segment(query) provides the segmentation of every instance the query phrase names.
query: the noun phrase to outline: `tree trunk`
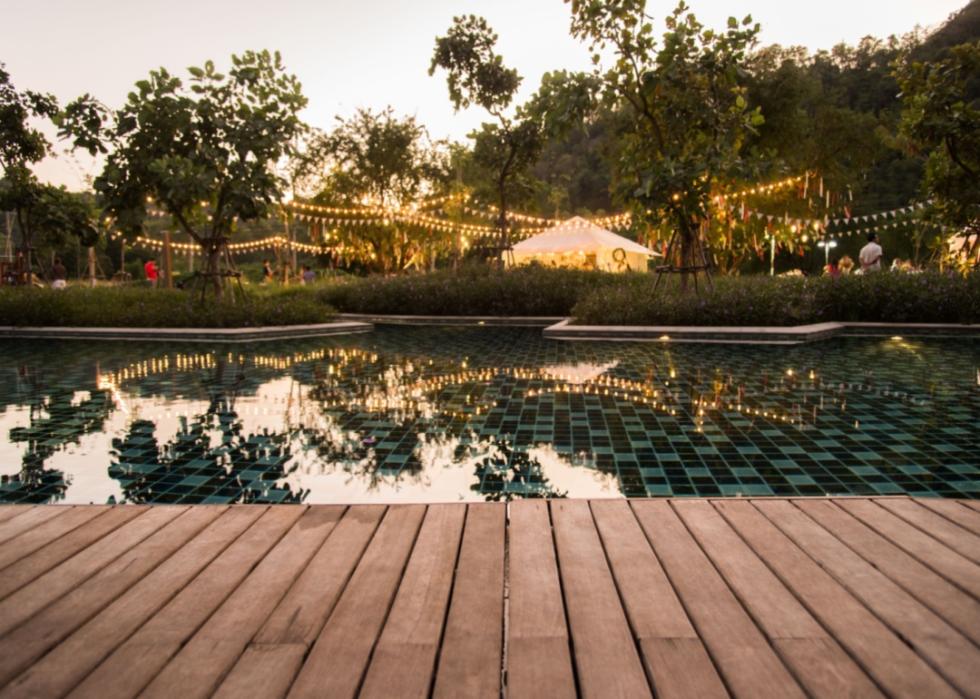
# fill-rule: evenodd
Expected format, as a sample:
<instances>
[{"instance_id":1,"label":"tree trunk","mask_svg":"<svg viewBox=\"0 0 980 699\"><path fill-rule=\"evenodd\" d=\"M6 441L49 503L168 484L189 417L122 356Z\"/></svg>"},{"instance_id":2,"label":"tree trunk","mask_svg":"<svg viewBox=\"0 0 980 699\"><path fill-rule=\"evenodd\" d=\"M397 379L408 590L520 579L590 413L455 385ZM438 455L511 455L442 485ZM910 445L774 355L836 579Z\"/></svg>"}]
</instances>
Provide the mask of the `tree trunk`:
<instances>
[{"instance_id":1,"label":"tree trunk","mask_svg":"<svg viewBox=\"0 0 980 699\"><path fill-rule=\"evenodd\" d=\"M680 288L682 293L686 293L689 288L689 282L690 268L694 266L694 252L696 232L692 230L691 223L682 212L680 219L680 261L681 273Z\"/></svg>"},{"instance_id":2,"label":"tree trunk","mask_svg":"<svg viewBox=\"0 0 980 699\"><path fill-rule=\"evenodd\" d=\"M499 208L498 227L500 230L500 260L502 265L504 257L504 252L509 246L509 232L507 224L506 194L505 189L506 182L504 176L498 181L499 193Z\"/></svg>"},{"instance_id":3,"label":"tree trunk","mask_svg":"<svg viewBox=\"0 0 980 699\"><path fill-rule=\"evenodd\" d=\"M216 300L221 301L223 296L223 279L220 275L221 243L211 243L207 249L206 272L206 283L210 283L214 291Z\"/></svg>"},{"instance_id":4,"label":"tree trunk","mask_svg":"<svg viewBox=\"0 0 980 699\"><path fill-rule=\"evenodd\" d=\"M89 285L94 288L96 285L96 254L94 245L87 248L88 256L88 269Z\"/></svg>"}]
</instances>

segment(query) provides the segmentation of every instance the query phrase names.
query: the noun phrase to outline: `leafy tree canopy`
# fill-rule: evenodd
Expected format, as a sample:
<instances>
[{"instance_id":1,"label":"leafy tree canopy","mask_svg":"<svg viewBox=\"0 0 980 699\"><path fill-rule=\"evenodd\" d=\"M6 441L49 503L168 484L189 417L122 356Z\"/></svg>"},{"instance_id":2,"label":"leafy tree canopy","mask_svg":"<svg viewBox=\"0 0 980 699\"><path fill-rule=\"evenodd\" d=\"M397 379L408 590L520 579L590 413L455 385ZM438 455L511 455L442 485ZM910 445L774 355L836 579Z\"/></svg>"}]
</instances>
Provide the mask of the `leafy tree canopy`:
<instances>
[{"instance_id":1,"label":"leafy tree canopy","mask_svg":"<svg viewBox=\"0 0 980 699\"><path fill-rule=\"evenodd\" d=\"M912 144L928 154L924 187L942 218L950 224L969 227L975 231L980 225L980 96L970 90L970 85L980 74L980 41L953 47L944 58L927 63L907 62L899 67L898 74L902 89L904 109L902 127Z\"/></svg>"},{"instance_id":2,"label":"leafy tree canopy","mask_svg":"<svg viewBox=\"0 0 980 699\"><path fill-rule=\"evenodd\" d=\"M379 113L364 108L348 119L339 119L336 128L325 136L323 144L329 171L317 200L326 204L365 205L395 210L414 202L432 191L448 178L446 156L438 146L430 142L426 130L412 117L398 118L389 107ZM420 230L393 220L383 220L360 226L356 231L337 231L350 256L357 256L366 266L387 271L401 268L413 262L420 264L419 255L434 252L440 242Z\"/></svg>"},{"instance_id":3,"label":"leafy tree canopy","mask_svg":"<svg viewBox=\"0 0 980 699\"><path fill-rule=\"evenodd\" d=\"M93 185L117 227L129 235L141 232L151 203L168 212L179 226L208 253L208 273L213 277L216 290L220 293L218 263L221 251L238 222L269 217L282 197L284 183L276 164L293 152L295 140L305 129L297 114L307 103L297 79L286 72L279 53L249 51L240 56L232 56L229 72L220 74L210 60L202 67L190 67L187 83L162 68L151 72L147 79L138 81L123 107L112 112L86 95L68 106L61 121L61 134L91 153L107 153L106 166Z\"/></svg>"},{"instance_id":4,"label":"leafy tree canopy","mask_svg":"<svg viewBox=\"0 0 980 699\"><path fill-rule=\"evenodd\" d=\"M628 108L634 116L621 137L615 184L620 201L632 206L636 218L656 224L669 221L681 235L683 266L689 266L698 225L707 215L714 182L746 176L754 164L743 150L747 140L764 121L760 110L748 107L745 68L749 50L755 45L759 27L748 16L740 22L731 17L724 32L703 27L682 1L665 20L666 30L658 43L651 18L646 13L645 0L567 0L572 7L571 34L588 43L606 106L613 109ZM615 61L603 69L603 55L611 50Z\"/></svg>"},{"instance_id":5,"label":"leafy tree canopy","mask_svg":"<svg viewBox=\"0 0 980 699\"><path fill-rule=\"evenodd\" d=\"M438 172L438 159L429 141L427 131L412 117L398 118L390 107L377 113L369 109L360 109L349 119L338 119L338 126L326 137L326 148L333 166L327 179L328 189L348 202L365 203L394 209L409 203L421 195L423 188Z\"/></svg>"},{"instance_id":6,"label":"leafy tree canopy","mask_svg":"<svg viewBox=\"0 0 980 699\"><path fill-rule=\"evenodd\" d=\"M501 233L500 250L509 248L508 208L516 187L520 187L519 181L540 152L543 142L540 126L534 119L519 111L515 116L506 114L522 81L516 70L505 67L501 58L495 51L497 37L484 18L471 15L455 18L446 35L437 39L429 71L431 76L439 67L446 71L450 99L457 110L474 105L482 106L496 119L496 123L486 123L470 135L474 140L474 160L485 173L491 174L499 214L498 225Z\"/></svg>"},{"instance_id":7,"label":"leafy tree canopy","mask_svg":"<svg viewBox=\"0 0 980 699\"><path fill-rule=\"evenodd\" d=\"M0 211L14 211L28 268L32 268L32 251L39 238L52 247L59 247L65 244L69 235L76 235L84 245L94 245L99 233L94 224L90 207L83 198L56 187L39 182L29 167L51 154L51 145L40 130L30 125L30 118L58 119L59 105L53 95L27 91L19 92L12 83L8 72L0 63L0 166L4 175L0 179Z\"/></svg>"}]
</instances>

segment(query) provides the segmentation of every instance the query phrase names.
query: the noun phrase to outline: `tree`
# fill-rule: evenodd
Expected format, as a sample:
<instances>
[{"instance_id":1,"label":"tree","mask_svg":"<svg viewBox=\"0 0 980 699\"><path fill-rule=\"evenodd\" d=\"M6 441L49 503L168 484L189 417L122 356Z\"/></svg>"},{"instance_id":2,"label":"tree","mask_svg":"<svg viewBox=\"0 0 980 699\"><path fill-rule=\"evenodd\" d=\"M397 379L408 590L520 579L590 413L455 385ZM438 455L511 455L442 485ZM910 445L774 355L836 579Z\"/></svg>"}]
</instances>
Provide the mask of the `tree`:
<instances>
[{"instance_id":1,"label":"tree","mask_svg":"<svg viewBox=\"0 0 980 699\"><path fill-rule=\"evenodd\" d=\"M41 131L28 124L31 118L56 119L59 113L58 103L53 96L30 91L18 92L11 82L9 74L0 63L0 166L4 175L0 181L0 210L14 212L21 238L21 250L24 254L28 281L33 267L33 254L38 236L48 237L50 242L63 243L66 233L76 234L84 245L93 245L99 233L92 222L90 210L81 198L59 188L39 182L29 167L51 154L51 146Z\"/></svg>"},{"instance_id":2,"label":"tree","mask_svg":"<svg viewBox=\"0 0 980 699\"><path fill-rule=\"evenodd\" d=\"M945 57L928 63L908 61L898 67L897 73L901 87L904 107L902 129L914 147L928 154L924 185L926 195L932 198L935 211L944 223L962 228L975 237L971 258L980 244L980 122L980 92L977 88L977 77L980 73L980 41L951 48Z\"/></svg>"},{"instance_id":3,"label":"tree","mask_svg":"<svg viewBox=\"0 0 980 699\"><path fill-rule=\"evenodd\" d=\"M709 213L712 191L717 182L746 176L754 165L742 150L748 137L764 121L759 110L749 108L743 74L749 49L753 47L760 27L747 16L741 23L732 17L723 33L704 28L682 1L665 21L667 30L659 47L643 0L570 0L572 15L571 34L588 42L607 107L630 109L634 117L623 133L615 186L619 198L630 206L636 220L653 225L666 223L675 229L680 240L682 287L687 288L687 273L700 267L695 255L701 225ZM615 56L614 64L602 71L604 53L611 49Z\"/></svg>"},{"instance_id":4,"label":"tree","mask_svg":"<svg viewBox=\"0 0 980 699\"><path fill-rule=\"evenodd\" d=\"M414 255L422 252L424 242L402 221L398 221L392 214L415 201L430 190L434 181L442 176L442 163L436 148L429 142L427 132L413 117L397 118L390 107L378 113L362 108L348 120L338 118L338 126L327 136L324 151L328 153L332 167L324 182L324 189L316 199L326 205L367 206L384 211L380 221L359 226L356 231L347 233L349 246L355 248L364 243L370 251L368 257L385 272L400 269L410 263Z\"/></svg>"},{"instance_id":5,"label":"tree","mask_svg":"<svg viewBox=\"0 0 980 699\"><path fill-rule=\"evenodd\" d=\"M508 115L508 109L512 103L522 79L516 70L504 66L502 58L495 51L497 36L484 18L470 15L455 17L445 37L438 37L429 70L431 76L439 67L446 71L450 99L456 111L475 105L482 107L495 118L496 123L486 123L470 135L474 140L474 156L477 162L493 174L502 251L510 248L510 236L507 214L511 196L518 179L534 162L542 146L542 133L538 122L519 110L516 115Z\"/></svg>"},{"instance_id":6,"label":"tree","mask_svg":"<svg viewBox=\"0 0 980 699\"><path fill-rule=\"evenodd\" d=\"M123 107L112 112L86 96L69 105L61 122L61 134L92 153L108 153L105 168L93 183L107 213L122 232L132 235L142 233L151 203L159 207L201 247L206 259L204 275L220 300L225 278L234 274L222 266L222 255L239 222L266 218L278 209L284 186L276 165L292 153L296 139L305 129L297 114L307 103L297 78L286 73L279 53L249 51L231 58L232 68L225 74L217 72L212 61L189 69L189 85L163 68L151 72L147 79L138 81Z\"/></svg>"}]
</instances>

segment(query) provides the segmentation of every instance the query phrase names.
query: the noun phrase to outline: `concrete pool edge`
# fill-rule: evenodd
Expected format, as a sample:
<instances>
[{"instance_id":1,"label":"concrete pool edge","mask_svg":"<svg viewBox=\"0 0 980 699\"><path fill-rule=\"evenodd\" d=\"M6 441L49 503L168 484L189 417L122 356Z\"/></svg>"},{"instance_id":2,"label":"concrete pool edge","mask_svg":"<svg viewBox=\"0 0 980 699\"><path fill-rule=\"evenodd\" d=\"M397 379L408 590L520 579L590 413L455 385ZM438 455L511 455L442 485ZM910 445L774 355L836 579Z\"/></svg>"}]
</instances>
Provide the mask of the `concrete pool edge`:
<instances>
[{"instance_id":1,"label":"concrete pool edge","mask_svg":"<svg viewBox=\"0 0 980 699\"><path fill-rule=\"evenodd\" d=\"M792 326L618 326L572 325L572 318L566 318L560 322L545 328L543 334L545 338L559 340L678 342L793 345L819 341L837 337L980 337L980 325L953 324L832 322Z\"/></svg>"},{"instance_id":2,"label":"concrete pool edge","mask_svg":"<svg viewBox=\"0 0 980 699\"><path fill-rule=\"evenodd\" d=\"M980 337L980 324L830 322L795 326L621 326L573 325L572 317L496 316L434 316L339 313L337 321L320 324L239 328L124 328L102 327L34 327L0 326L0 339L63 339L238 342L294 339L368 333L377 325L467 327L540 327L546 339L570 341L623 341L733 344L796 345L839 337Z\"/></svg>"},{"instance_id":3,"label":"concrete pool edge","mask_svg":"<svg viewBox=\"0 0 980 699\"><path fill-rule=\"evenodd\" d=\"M838 337L892 337L898 335L913 337L980 337L980 325L968 324L834 322L789 326L600 326L573 325L574 318L554 316L446 316L391 314L364 314L342 313L338 317L348 320L363 321L379 325L432 326L542 327L544 338L559 340L606 341L668 341L695 343L795 345Z\"/></svg>"},{"instance_id":4,"label":"concrete pool edge","mask_svg":"<svg viewBox=\"0 0 980 699\"><path fill-rule=\"evenodd\" d=\"M346 320L388 325L435 326L488 326L547 327L569 319L564 316L473 316L448 315L442 316L427 315L342 313L337 316Z\"/></svg>"},{"instance_id":5,"label":"concrete pool edge","mask_svg":"<svg viewBox=\"0 0 980 699\"><path fill-rule=\"evenodd\" d=\"M55 339L108 340L236 342L290 339L356 334L370 332L374 329L373 324L359 321L343 320L334 322L308 325L266 326L243 328L123 328L101 327L26 327L0 326L0 339Z\"/></svg>"}]
</instances>

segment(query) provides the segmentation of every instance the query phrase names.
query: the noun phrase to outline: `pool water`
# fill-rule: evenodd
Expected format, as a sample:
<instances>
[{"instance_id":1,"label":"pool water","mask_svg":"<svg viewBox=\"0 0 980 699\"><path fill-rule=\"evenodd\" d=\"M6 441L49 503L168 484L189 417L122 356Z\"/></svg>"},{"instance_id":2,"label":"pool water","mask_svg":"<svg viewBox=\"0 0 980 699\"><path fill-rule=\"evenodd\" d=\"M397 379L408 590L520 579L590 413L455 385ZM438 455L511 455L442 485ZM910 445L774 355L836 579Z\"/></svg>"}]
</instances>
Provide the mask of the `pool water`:
<instances>
[{"instance_id":1,"label":"pool water","mask_svg":"<svg viewBox=\"0 0 980 699\"><path fill-rule=\"evenodd\" d=\"M238 345L20 340L0 342L0 502L147 503L480 501L530 497L595 497L882 494L980 498L980 343L966 339L849 338L794 347L709 344L563 342L544 340L539 329L461 328L378 328L373 334Z\"/></svg>"}]
</instances>

